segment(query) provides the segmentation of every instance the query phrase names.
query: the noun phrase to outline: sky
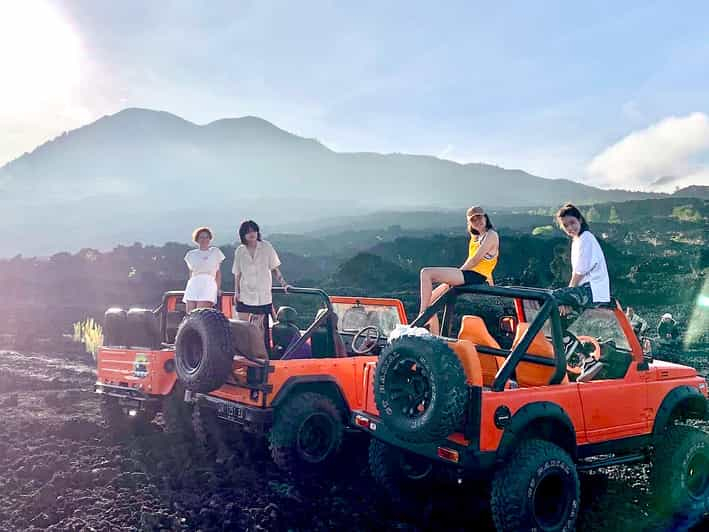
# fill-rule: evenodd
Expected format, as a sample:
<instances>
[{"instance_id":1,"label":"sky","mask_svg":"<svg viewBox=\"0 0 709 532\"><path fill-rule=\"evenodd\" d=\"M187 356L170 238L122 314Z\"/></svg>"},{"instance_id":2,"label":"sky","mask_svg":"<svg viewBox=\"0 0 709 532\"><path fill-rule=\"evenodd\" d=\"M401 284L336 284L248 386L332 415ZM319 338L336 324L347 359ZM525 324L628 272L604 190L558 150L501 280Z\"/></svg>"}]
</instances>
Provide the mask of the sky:
<instances>
[{"instance_id":1,"label":"sky","mask_svg":"<svg viewBox=\"0 0 709 532\"><path fill-rule=\"evenodd\" d=\"M0 166L59 134L130 106L166 110L201 125L220 118L255 115L293 133L318 140L335 151L367 151L429 154L463 163L480 162L521 169L544 177L573 179L608 188L671 190L680 185L709 183L709 2L501 2L450 1L446 2L209 1L7 0L0 3ZM665 185L652 185L660 177Z\"/></svg>"}]
</instances>

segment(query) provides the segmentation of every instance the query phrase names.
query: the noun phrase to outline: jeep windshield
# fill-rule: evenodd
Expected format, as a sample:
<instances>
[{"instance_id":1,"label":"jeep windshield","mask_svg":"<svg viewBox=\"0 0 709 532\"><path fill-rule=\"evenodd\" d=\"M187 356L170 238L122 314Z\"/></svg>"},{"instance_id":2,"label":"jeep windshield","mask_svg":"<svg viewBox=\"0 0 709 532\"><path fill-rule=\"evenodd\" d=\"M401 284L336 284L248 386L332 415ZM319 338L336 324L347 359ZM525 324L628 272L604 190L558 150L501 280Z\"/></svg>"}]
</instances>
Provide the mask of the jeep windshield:
<instances>
[{"instance_id":1,"label":"jeep windshield","mask_svg":"<svg viewBox=\"0 0 709 532\"><path fill-rule=\"evenodd\" d=\"M359 298L336 296L331 297L333 310L338 315L338 332L352 334L368 326L377 326L384 336L388 336L398 325L406 323L406 316L402 305L400 301L392 299L368 298Z\"/></svg>"}]
</instances>

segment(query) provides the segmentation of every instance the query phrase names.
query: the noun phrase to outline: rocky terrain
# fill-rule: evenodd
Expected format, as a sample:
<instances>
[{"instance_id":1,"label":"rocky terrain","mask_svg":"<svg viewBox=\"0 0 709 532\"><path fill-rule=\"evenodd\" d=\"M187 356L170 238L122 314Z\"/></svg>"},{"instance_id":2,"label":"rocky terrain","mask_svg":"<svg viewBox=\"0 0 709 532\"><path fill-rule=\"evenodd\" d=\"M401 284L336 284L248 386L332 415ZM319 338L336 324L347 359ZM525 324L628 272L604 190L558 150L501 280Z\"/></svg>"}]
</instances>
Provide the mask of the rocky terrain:
<instances>
[{"instance_id":1,"label":"rocky terrain","mask_svg":"<svg viewBox=\"0 0 709 532\"><path fill-rule=\"evenodd\" d=\"M0 530L240 530L390 530L461 529L493 530L488 508L477 486L460 486L432 494L430 501L415 515L406 515L391 507L386 498L374 489L366 465L366 439L357 433L348 438L341 467L330 478L306 483L287 478L271 464L263 444L255 441L249 456L237 451L224 462L199 452L191 442L171 441L163 431L159 417L145 433L129 438L113 437L102 424L97 398L91 393L94 374L91 359L81 355L22 354L0 350L0 403L5 417L0 434ZM693 523L668 523L654 513L648 499L646 466L615 468L582 476L583 504L578 530L687 530Z\"/></svg>"}]
</instances>

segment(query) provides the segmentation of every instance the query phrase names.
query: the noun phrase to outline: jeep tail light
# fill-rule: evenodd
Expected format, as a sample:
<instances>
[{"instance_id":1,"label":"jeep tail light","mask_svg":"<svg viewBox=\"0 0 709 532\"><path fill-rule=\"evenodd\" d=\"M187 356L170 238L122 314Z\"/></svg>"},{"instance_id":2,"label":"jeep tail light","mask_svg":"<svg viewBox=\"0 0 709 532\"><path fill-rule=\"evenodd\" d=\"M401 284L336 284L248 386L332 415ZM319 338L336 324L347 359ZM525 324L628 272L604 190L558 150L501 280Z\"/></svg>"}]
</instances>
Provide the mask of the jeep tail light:
<instances>
[{"instance_id":1,"label":"jeep tail light","mask_svg":"<svg viewBox=\"0 0 709 532\"><path fill-rule=\"evenodd\" d=\"M355 418L355 424L361 427L368 428L369 426L369 420L365 417L360 415L356 415Z\"/></svg>"},{"instance_id":2,"label":"jeep tail light","mask_svg":"<svg viewBox=\"0 0 709 532\"><path fill-rule=\"evenodd\" d=\"M438 457L453 462L458 463L459 459L459 455L458 451L451 449L443 447L438 447L437 452Z\"/></svg>"}]
</instances>

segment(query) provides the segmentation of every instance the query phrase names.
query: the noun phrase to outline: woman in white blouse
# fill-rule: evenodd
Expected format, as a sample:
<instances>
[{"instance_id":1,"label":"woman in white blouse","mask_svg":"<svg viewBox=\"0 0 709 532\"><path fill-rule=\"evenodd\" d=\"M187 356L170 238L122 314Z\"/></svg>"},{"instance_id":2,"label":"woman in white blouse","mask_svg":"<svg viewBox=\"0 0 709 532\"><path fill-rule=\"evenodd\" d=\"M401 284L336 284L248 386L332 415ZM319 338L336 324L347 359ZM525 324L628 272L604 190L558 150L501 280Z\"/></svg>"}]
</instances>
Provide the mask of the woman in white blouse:
<instances>
[{"instance_id":1,"label":"woman in white blouse","mask_svg":"<svg viewBox=\"0 0 709 532\"><path fill-rule=\"evenodd\" d=\"M235 306L240 320L251 320L252 316L263 315L265 333L267 334L268 328L265 322L268 315L273 315L272 296L272 273L276 277L286 291L289 287L279 269L281 263L277 253L271 244L261 238L259 226L252 220L247 220L242 223L239 229L239 236L241 243L235 250L234 263L232 270L235 281Z\"/></svg>"},{"instance_id":2,"label":"woman in white blouse","mask_svg":"<svg viewBox=\"0 0 709 532\"><path fill-rule=\"evenodd\" d=\"M209 246L214 235L209 227L199 227L193 233L193 239L200 248L191 250L186 254L184 259L187 264L190 274L183 299L188 313L197 308L213 307L216 302L221 283L220 263L226 258L218 247Z\"/></svg>"}]
</instances>

